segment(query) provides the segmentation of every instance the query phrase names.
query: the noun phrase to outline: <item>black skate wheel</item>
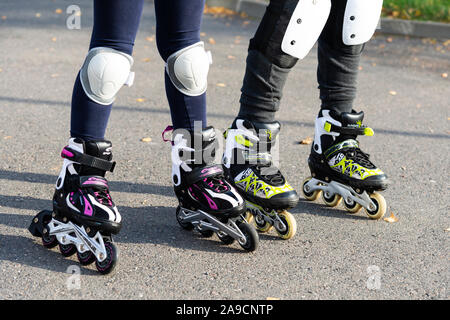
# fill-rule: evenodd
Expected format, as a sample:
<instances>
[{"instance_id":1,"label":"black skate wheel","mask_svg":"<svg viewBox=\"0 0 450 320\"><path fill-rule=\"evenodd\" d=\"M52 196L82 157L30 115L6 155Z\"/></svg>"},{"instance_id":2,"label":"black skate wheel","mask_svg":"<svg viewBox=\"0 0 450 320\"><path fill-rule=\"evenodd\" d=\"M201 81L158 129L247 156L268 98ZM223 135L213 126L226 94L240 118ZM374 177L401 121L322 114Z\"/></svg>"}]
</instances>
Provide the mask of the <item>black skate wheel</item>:
<instances>
[{"instance_id":1,"label":"black skate wheel","mask_svg":"<svg viewBox=\"0 0 450 320\"><path fill-rule=\"evenodd\" d=\"M176 210L176 217L177 221L182 228L186 230L193 230L194 226L191 223L187 222L183 222L181 219L181 212L182 214L181 208L179 205Z\"/></svg>"},{"instance_id":2,"label":"black skate wheel","mask_svg":"<svg viewBox=\"0 0 450 320\"><path fill-rule=\"evenodd\" d=\"M238 241L241 247L245 250L249 252L255 251L257 249L259 242L259 238L258 234L254 228L250 225L249 224L244 222L239 224L238 227L244 235L245 239L239 240Z\"/></svg>"},{"instance_id":3,"label":"black skate wheel","mask_svg":"<svg viewBox=\"0 0 450 320\"><path fill-rule=\"evenodd\" d=\"M254 222L258 231L262 233L269 232L273 226L263 218L264 217L260 215L256 215L254 218Z\"/></svg>"},{"instance_id":4,"label":"black skate wheel","mask_svg":"<svg viewBox=\"0 0 450 320\"><path fill-rule=\"evenodd\" d=\"M58 242L55 235L49 235L49 231L47 226L45 226L43 231L42 238L42 242L43 246L50 249L56 247L54 246L58 245Z\"/></svg>"},{"instance_id":5,"label":"black skate wheel","mask_svg":"<svg viewBox=\"0 0 450 320\"><path fill-rule=\"evenodd\" d=\"M84 266L88 265L94 262L96 259L95 255L90 251L89 250L82 253L81 253L77 251L77 257L80 264Z\"/></svg>"},{"instance_id":6,"label":"black skate wheel","mask_svg":"<svg viewBox=\"0 0 450 320\"><path fill-rule=\"evenodd\" d=\"M65 244L59 244L59 249L61 253L64 257L68 257L73 255L77 250L75 245L71 244L63 245Z\"/></svg>"},{"instance_id":7,"label":"black skate wheel","mask_svg":"<svg viewBox=\"0 0 450 320\"><path fill-rule=\"evenodd\" d=\"M113 243L109 242L104 243L107 255L106 259L102 261L101 262L97 260L95 264L98 271L102 274L108 274L113 271L117 263L118 259L118 251L116 247Z\"/></svg>"},{"instance_id":8,"label":"black skate wheel","mask_svg":"<svg viewBox=\"0 0 450 320\"><path fill-rule=\"evenodd\" d=\"M218 237L221 241L223 243L226 245L231 245L235 240L234 238L224 233L219 232L218 234L217 232Z\"/></svg>"}]
</instances>

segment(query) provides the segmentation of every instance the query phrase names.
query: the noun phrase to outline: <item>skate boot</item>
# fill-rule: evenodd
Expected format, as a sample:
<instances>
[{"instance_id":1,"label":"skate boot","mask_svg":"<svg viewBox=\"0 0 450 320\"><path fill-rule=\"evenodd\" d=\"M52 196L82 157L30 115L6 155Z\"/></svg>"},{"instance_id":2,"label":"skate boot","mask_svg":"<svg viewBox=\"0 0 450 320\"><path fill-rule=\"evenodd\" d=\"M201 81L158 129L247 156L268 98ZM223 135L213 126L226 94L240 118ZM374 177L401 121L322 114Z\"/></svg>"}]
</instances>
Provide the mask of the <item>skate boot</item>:
<instances>
[{"instance_id":1,"label":"skate boot","mask_svg":"<svg viewBox=\"0 0 450 320\"><path fill-rule=\"evenodd\" d=\"M111 141L85 141L79 138L70 138L68 146L63 148L61 155L64 160L62 168L56 183L56 187L53 198L53 212L46 210L40 212L32 221L29 230L34 236L42 237L43 245L48 248L58 245L61 252L66 257L76 253L79 261L83 265L87 265L95 261L97 269L101 274L106 274L114 270L118 257L118 251L112 241L111 234L117 234L121 228L121 217L111 198L108 187L108 183L104 176L106 171L113 171L115 164L112 160Z\"/></svg>"},{"instance_id":2,"label":"skate boot","mask_svg":"<svg viewBox=\"0 0 450 320\"><path fill-rule=\"evenodd\" d=\"M255 251L259 242L259 236L255 230L242 216L245 212L245 203L243 199L231 184L225 179L222 167L213 163L217 146L217 141L213 127L208 127L201 131L176 130L173 134L172 147L172 180L179 205L176 211L176 217L179 224L185 229L190 230L195 229L205 237L210 237L215 233L223 243L230 244L237 240L241 247L247 251ZM169 126L163 133L163 140L165 132L172 130Z\"/></svg>"},{"instance_id":3,"label":"skate boot","mask_svg":"<svg viewBox=\"0 0 450 320\"><path fill-rule=\"evenodd\" d=\"M229 179L234 182L235 186L246 200L248 214L246 218L251 221L254 216L256 227L261 232L268 232L273 226L281 238L290 239L295 235L297 227L295 218L287 210L296 206L299 198L295 190L288 184L278 168L273 164L271 151L276 142L280 129L280 122L266 123L251 122L241 119L236 119L230 128L224 134L226 141L225 152L223 158L223 165Z\"/></svg>"},{"instance_id":4,"label":"skate boot","mask_svg":"<svg viewBox=\"0 0 450 320\"><path fill-rule=\"evenodd\" d=\"M354 112L338 114L330 110L321 110L315 122L315 135L314 142L308 162L312 176L304 180L302 188L304 196L307 200L314 201L322 192L322 198L326 205L332 207L337 206L343 197L343 203L346 210L351 213L357 213L363 206L371 219L380 219L386 213L386 202L383 196L375 191L381 191L386 189L388 184L387 176L369 160L369 155L360 149L359 143L356 139L358 135L373 136L373 130L361 124L365 115L362 111L358 113Z\"/></svg>"}]
</instances>

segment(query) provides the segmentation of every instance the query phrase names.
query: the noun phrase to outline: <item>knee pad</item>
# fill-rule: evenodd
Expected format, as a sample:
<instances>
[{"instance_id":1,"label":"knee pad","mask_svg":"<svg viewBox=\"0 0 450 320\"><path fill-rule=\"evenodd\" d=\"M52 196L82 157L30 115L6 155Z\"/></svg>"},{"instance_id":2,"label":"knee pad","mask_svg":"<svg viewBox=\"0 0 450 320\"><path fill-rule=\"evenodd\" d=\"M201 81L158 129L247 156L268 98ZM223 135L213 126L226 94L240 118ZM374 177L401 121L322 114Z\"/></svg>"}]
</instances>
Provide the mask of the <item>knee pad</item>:
<instances>
[{"instance_id":1,"label":"knee pad","mask_svg":"<svg viewBox=\"0 0 450 320\"><path fill-rule=\"evenodd\" d=\"M368 42L375 32L379 21L382 9L383 0L373 0L369 1L357 0L348 0L347 3L344 16L343 33L343 41L345 45L360 45Z\"/></svg>"},{"instance_id":2,"label":"knee pad","mask_svg":"<svg viewBox=\"0 0 450 320\"><path fill-rule=\"evenodd\" d=\"M207 76L209 71L209 67L212 62L211 53L205 51L203 42L199 42L173 53L167 60L166 67L166 71L173 85L182 93L189 96L199 96L206 92L207 86Z\"/></svg>"},{"instance_id":3,"label":"knee pad","mask_svg":"<svg viewBox=\"0 0 450 320\"><path fill-rule=\"evenodd\" d=\"M123 85L131 86L134 79L134 72L129 72L133 63L133 58L129 55L111 48L103 47L98 47L90 50L82 67L80 73L80 81L85 92L88 97L95 102L104 105L109 105L113 103L118 92Z\"/></svg>"},{"instance_id":4,"label":"knee pad","mask_svg":"<svg viewBox=\"0 0 450 320\"><path fill-rule=\"evenodd\" d=\"M331 9L331 0L316 0L312 1L306 0L300 0L297 5L292 15L285 33L283 39L281 47L283 52L302 60L309 52L317 41L327 22Z\"/></svg>"}]
</instances>

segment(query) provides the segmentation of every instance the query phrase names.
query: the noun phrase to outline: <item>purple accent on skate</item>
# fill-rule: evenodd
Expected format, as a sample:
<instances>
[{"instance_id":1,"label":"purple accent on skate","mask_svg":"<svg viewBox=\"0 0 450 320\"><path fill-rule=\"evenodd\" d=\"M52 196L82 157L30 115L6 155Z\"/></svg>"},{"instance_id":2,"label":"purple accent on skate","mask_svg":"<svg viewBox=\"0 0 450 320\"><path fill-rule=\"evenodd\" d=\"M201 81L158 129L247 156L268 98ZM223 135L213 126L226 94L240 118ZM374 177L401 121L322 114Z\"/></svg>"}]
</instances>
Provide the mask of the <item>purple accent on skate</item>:
<instances>
[{"instance_id":1,"label":"purple accent on skate","mask_svg":"<svg viewBox=\"0 0 450 320\"><path fill-rule=\"evenodd\" d=\"M173 146L173 141L169 139L166 139L165 137L165 133L171 131L173 131L173 126L169 126L171 125L167 126L165 130L162 133L162 138L164 142L168 142L170 141Z\"/></svg>"},{"instance_id":2,"label":"purple accent on skate","mask_svg":"<svg viewBox=\"0 0 450 320\"><path fill-rule=\"evenodd\" d=\"M61 157L64 158L69 158L69 159L74 157L74 154L66 149L69 146L67 146L63 148L61 152Z\"/></svg>"},{"instance_id":3,"label":"purple accent on skate","mask_svg":"<svg viewBox=\"0 0 450 320\"><path fill-rule=\"evenodd\" d=\"M211 209L216 210L218 210L218 208L214 201L207 195L203 192L202 193L205 197L206 198Z\"/></svg>"},{"instance_id":4,"label":"purple accent on skate","mask_svg":"<svg viewBox=\"0 0 450 320\"><path fill-rule=\"evenodd\" d=\"M102 179L93 177L90 177L88 180L82 183L82 186L98 186L108 188L108 184L106 179Z\"/></svg>"},{"instance_id":5,"label":"purple accent on skate","mask_svg":"<svg viewBox=\"0 0 450 320\"><path fill-rule=\"evenodd\" d=\"M202 170L201 171L202 175L201 173L200 177L210 176L210 175L223 173L223 171L220 167L214 166L216 167L212 167L206 168Z\"/></svg>"}]
</instances>

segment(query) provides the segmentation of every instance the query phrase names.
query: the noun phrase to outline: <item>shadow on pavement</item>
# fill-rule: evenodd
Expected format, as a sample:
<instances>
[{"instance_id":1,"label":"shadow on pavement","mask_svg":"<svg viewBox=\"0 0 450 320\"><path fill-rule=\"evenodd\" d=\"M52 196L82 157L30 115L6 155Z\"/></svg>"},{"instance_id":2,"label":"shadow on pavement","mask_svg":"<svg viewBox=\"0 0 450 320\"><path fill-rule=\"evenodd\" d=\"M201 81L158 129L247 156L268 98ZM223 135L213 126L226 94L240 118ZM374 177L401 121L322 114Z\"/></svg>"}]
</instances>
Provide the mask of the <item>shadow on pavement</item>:
<instances>
[{"instance_id":1,"label":"shadow on pavement","mask_svg":"<svg viewBox=\"0 0 450 320\"><path fill-rule=\"evenodd\" d=\"M420 137L432 139L450 139L450 135L446 134L420 132L402 131L398 130L373 128L376 133L390 135L397 135L413 137ZM40 100L21 98L0 96L0 101L5 101L17 103L34 104L41 104L53 106L60 106L70 108L70 103L61 101ZM151 108L118 106L114 105L114 110L119 110L129 112L142 112L149 113L168 114L170 109ZM313 122L304 122L300 121L279 119L280 122L285 125L311 127L314 126ZM231 122L235 117L236 115L208 112L208 117L212 118L227 119Z\"/></svg>"}]
</instances>

